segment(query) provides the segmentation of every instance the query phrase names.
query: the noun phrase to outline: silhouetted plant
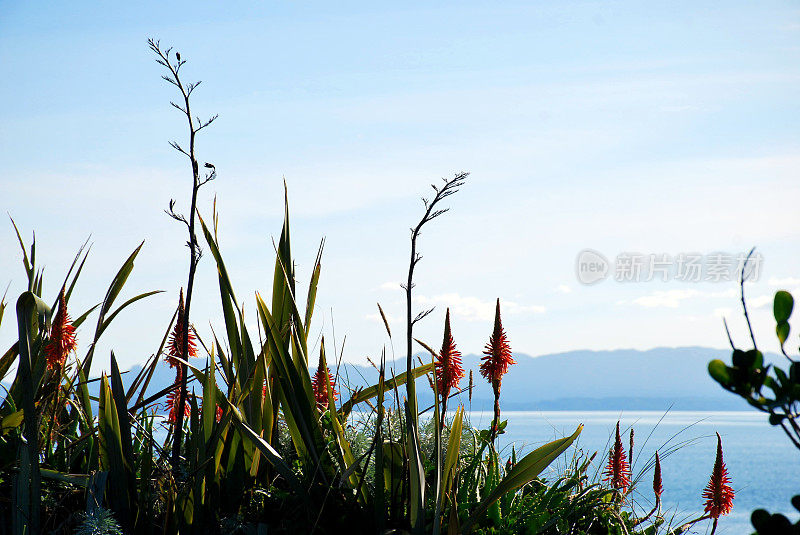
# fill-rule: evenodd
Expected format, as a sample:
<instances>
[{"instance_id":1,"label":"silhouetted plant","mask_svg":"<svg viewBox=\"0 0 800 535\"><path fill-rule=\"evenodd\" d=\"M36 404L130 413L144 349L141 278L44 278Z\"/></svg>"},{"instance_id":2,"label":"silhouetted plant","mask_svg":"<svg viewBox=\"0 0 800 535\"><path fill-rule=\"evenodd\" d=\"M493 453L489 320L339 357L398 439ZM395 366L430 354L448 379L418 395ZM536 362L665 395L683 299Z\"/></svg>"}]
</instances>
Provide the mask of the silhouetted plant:
<instances>
[{"instance_id":1,"label":"silhouetted plant","mask_svg":"<svg viewBox=\"0 0 800 535\"><path fill-rule=\"evenodd\" d=\"M218 115L203 120L198 116L193 116L190 104L190 98L195 89L200 85L200 81L184 84L180 76L180 71L187 61L177 52L171 56L172 47L162 51L159 40L149 39L148 44L157 57L156 61L167 70L167 74L162 75L162 79L175 86L180 91L181 103L169 102L187 118L189 134L188 148L184 148L176 141L171 141L170 145L177 151L187 157L191 166L192 184L189 216L174 212L175 200L170 200L167 214L187 227L189 255L189 264L185 303L181 337L180 359L184 362L177 362L179 385L173 432L174 438L172 449L172 464L176 475L179 463L183 428L188 392L186 385L187 381L187 364L189 352L190 313L194 287L194 280L198 262L202 254L197 238L195 225L197 208L197 196L201 187L216 178L216 167L210 163L205 163L204 167L208 170L205 174L201 174L196 154L196 138L198 133L215 121Z\"/></svg>"},{"instance_id":2,"label":"silhouetted plant","mask_svg":"<svg viewBox=\"0 0 800 535\"><path fill-rule=\"evenodd\" d=\"M763 354L758 348L749 315L745 295L745 284L748 279L748 264L753 251L752 249L741 269L739 282L740 286L740 300L753 348L745 351L735 346L726 322L725 327L733 353L730 366L717 358L708 364L709 375L725 389L739 396L756 409L767 414L769 425L780 427L796 448L800 449L800 361L788 354L785 347L791 331L789 322L794 306L794 298L788 291L780 290L775 293L773 304L773 314L776 324L775 330L782 354L789 362L788 371L774 364L765 363ZM789 520L781 514L770 514L762 508L753 512L751 520L758 533L789 533L791 528L800 532L800 521L792 528ZM792 499L792 505L800 511L800 494Z\"/></svg>"}]
</instances>

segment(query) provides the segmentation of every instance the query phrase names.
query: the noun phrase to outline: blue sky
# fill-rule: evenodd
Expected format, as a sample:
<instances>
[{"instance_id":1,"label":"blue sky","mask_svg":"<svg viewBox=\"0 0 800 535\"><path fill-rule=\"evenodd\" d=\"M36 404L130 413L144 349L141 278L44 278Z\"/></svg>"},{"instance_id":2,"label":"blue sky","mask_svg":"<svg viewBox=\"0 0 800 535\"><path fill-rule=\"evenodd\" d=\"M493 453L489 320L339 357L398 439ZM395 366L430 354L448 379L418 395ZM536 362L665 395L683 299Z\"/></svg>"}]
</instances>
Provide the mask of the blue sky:
<instances>
[{"instance_id":1,"label":"blue sky","mask_svg":"<svg viewBox=\"0 0 800 535\"><path fill-rule=\"evenodd\" d=\"M276 2L256 6L238 2L26 3L0 0L0 160L0 207L12 215L27 237L36 229L40 261L46 265L46 294L54 296L75 250L91 233L93 250L72 305L73 316L100 300L117 267L141 240L146 240L127 291L168 290L128 310L103 338L125 364L143 361L158 345L184 279L187 261L182 229L162 212L171 197L185 204L189 188L187 164L166 142L185 139L184 123L167 102L174 97L145 43L152 35L183 53L186 79L203 79L193 104L198 114L221 116L200 138L199 158L216 164L220 178L202 190L199 209L208 215L214 195L218 196L223 254L252 320L254 291L269 294L273 257L272 241L281 228L283 176L288 183L299 283L306 284L320 237L327 238L315 326L341 343L346 334L345 359L360 362L378 355L387 341L374 304L381 301L396 333L402 332L403 297L396 285L407 268L408 228L421 213L420 197L431 183L461 170L473 173L463 191L448 201L453 210L427 229L421 243L417 307L437 306L418 333L436 345L447 305L453 309L453 332L463 353L480 352L490 333L493 301L504 301L504 322L515 350L533 355L576 349L727 344L720 317L727 315L738 342L746 342L733 283L661 282L578 284L575 273L576 254L589 247L613 259L618 253L742 252L756 245L765 259L760 281L751 286L754 319L764 348L775 349L769 296L779 287L800 291L800 214L800 129L800 8L790 2L666 3L613 2L475 3ZM215 272L208 256L200 266L193 321L203 336L219 321ZM11 223L0 234L0 284L11 283L12 303L25 281ZM12 309L0 330L3 347L15 337ZM78 338L85 342L92 334L84 327Z\"/></svg>"}]
</instances>

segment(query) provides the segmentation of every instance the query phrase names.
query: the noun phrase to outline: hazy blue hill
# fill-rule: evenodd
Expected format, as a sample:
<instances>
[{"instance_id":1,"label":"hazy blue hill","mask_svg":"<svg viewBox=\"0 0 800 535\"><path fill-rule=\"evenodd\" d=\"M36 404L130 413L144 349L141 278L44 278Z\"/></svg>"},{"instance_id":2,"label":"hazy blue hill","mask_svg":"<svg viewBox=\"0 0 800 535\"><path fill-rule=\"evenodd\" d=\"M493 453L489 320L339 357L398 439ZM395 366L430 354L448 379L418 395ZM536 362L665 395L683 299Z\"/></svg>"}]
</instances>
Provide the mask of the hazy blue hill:
<instances>
[{"instance_id":1,"label":"hazy blue hill","mask_svg":"<svg viewBox=\"0 0 800 535\"><path fill-rule=\"evenodd\" d=\"M515 355L516 362L502 382L502 405L505 410L665 410L672 405L674 410L747 410L747 405L737 397L722 390L707 374L707 362L715 357L729 361L731 351L698 347L681 347L646 350L573 351L536 357L520 354ZM463 358L465 370L473 370L476 385L471 406L472 410L490 410L492 405L492 389L478 373L479 356L469 355ZM344 382L352 388L367 386L377 382L377 371L370 366L346 364L340 372ZM169 385L174 377L174 371L162 364L154 375L147 393L153 393ZM433 400L428 388L420 382L420 405L430 404ZM397 361L395 371L401 372L405 364ZM134 377L139 368L135 367L126 377ZM462 402L469 405L465 393Z\"/></svg>"},{"instance_id":2,"label":"hazy blue hill","mask_svg":"<svg viewBox=\"0 0 800 535\"><path fill-rule=\"evenodd\" d=\"M649 409L656 410L665 409L674 403L675 409L690 410L722 410L743 409L747 407L744 402L721 389L707 374L707 362L715 358L729 360L731 351L697 347L659 348L649 350L575 351L532 358L525 355L516 355L517 363L504 379L502 388L503 406L509 410L562 409ZM492 397L491 387L476 378L479 385L473 396L473 405L489 408ZM473 368L477 368L477 356L464 359Z\"/></svg>"}]
</instances>

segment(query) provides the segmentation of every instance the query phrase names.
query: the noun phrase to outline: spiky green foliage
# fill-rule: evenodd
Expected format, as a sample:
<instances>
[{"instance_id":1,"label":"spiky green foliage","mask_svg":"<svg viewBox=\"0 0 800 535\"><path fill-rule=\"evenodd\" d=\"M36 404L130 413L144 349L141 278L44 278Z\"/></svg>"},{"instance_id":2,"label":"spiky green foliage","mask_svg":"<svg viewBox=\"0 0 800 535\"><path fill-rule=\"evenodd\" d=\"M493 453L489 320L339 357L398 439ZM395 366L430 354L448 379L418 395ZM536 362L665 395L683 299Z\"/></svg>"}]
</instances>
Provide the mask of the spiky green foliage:
<instances>
[{"instance_id":1,"label":"spiky green foliage","mask_svg":"<svg viewBox=\"0 0 800 535\"><path fill-rule=\"evenodd\" d=\"M48 368L45 350L53 335L50 323L57 296L69 302L89 254L80 248L59 291L45 299L42 270L37 265L35 238L28 250L15 223L28 285L16 302L18 339L0 358L0 380L16 367L16 375L0 405L0 498L0 531L16 535L55 532L150 534L155 533L373 533L394 530L418 534L515 533L521 530L552 532L600 525L631 534L642 519L634 519L618 501L608 501L603 487L585 487L582 467L549 484L540 478L543 471L573 443L583 429L543 445L505 464L494 440L508 422L495 422L491 429L471 429L457 397L453 418L447 419L445 393L439 393L434 375L436 351L417 339L432 354L430 362L417 364L412 353L413 326L431 311L423 311L412 317L413 273L419 258L417 239L423 226L448 210L437 205L463 185L467 173L459 173L439 187L413 231L407 284L406 367L397 375L386 370L385 351L372 387L354 391L337 408L334 387L346 397L336 364L342 359L311 332L322 262L321 243L305 289L297 284L290 230L288 195L284 189L284 218L276 248L269 296L258 293L249 305L258 319L258 333L254 336L245 322L246 303L239 301L222 253L215 207L207 224L197 211L200 235L216 267L222 321L200 345L206 350L206 364L181 360L187 371L178 384L153 393L149 387L169 334L178 316L177 309L162 333L149 333L161 343L136 376L124 378L112 351L107 375L91 376L99 340L127 307L157 292L141 293L116 306L143 244L130 253L97 304L74 318L79 350L57 366ZM178 387L190 410L160 432L164 420L157 415L158 405ZM417 382L430 384L435 402L430 412L417 406ZM314 393L309 363L318 361L326 376L315 381L328 391ZM192 154L194 181L190 249L195 252L194 226L197 168ZM97 318L93 330L79 329L93 313ZM185 356L189 322L182 323ZM182 60L176 55L173 84ZM648 534L660 524L657 514ZM6 307L0 298L0 322Z\"/></svg>"},{"instance_id":2,"label":"spiky green foliage","mask_svg":"<svg viewBox=\"0 0 800 535\"><path fill-rule=\"evenodd\" d=\"M99 506L83 516L81 521L75 530L75 535L123 535L123 531L115 519L112 512Z\"/></svg>"}]
</instances>

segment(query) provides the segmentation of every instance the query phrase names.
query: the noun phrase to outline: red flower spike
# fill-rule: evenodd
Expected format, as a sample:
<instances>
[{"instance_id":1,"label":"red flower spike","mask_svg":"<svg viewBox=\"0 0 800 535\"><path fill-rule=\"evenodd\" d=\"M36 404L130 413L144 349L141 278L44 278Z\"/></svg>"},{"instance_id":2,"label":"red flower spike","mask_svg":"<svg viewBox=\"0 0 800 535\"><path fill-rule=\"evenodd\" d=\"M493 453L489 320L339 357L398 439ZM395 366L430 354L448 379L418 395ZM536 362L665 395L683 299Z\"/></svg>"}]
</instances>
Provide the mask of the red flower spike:
<instances>
[{"instance_id":1,"label":"red flower spike","mask_svg":"<svg viewBox=\"0 0 800 535\"><path fill-rule=\"evenodd\" d=\"M617 421L615 443L610 453L608 466L604 473L607 477L603 481L611 481L611 486L625 493L630 485L630 477L629 466L627 461L620 434L620 425Z\"/></svg>"},{"instance_id":2,"label":"red flower spike","mask_svg":"<svg viewBox=\"0 0 800 535\"><path fill-rule=\"evenodd\" d=\"M333 397L334 401L338 399L338 393L334 388L334 380L328 368L323 365L322 355L320 355L319 365L312 379L312 387L315 400L318 406L322 410L327 409L329 403L327 386L325 377L327 372L330 387L333 393Z\"/></svg>"},{"instance_id":3,"label":"red flower spike","mask_svg":"<svg viewBox=\"0 0 800 535\"><path fill-rule=\"evenodd\" d=\"M217 423L219 423L222 417L223 413L222 407L218 406L216 407L216 411L215 418Z\"/></svg>"},{"instance_id":4,"label":"red flower spike","mask_svg":"<svg viewBox=\"0 0 800 535\"><path fill-rule=\"evenodd\" d=\"M493 333L483 352L482 362L479 369L484 378L491 383L495 389L499 391L503 375L507 372L510 365L515 364L507 336L502 326L500 312L500 302L498 298L497 302L494 329Z\"/></svg>"},{"instance_id":5,"label":"red flower spike","mask_svg":"<svg viewBox=\"0 0 800 535\"><path fill-rule=\"evenodd\" d=\"M177 317L173 331L168 342L166 361L172 367L178 367L179 363L178 359L182 358L181 354L182 348L183 330L185 319L185 313L183 291L181 288ZM195 358L197 355L196 343L194 333L190 326L188 333L188 358Z\"/></svg>"},{"instance_id":6,"label":"red flower spike","mask_svg":"<svg viewBox=\"0 0 800 535\"><path fill-rule=\"evenodd\" d=\"M657 450L655 456L655 463L653 484L653 488L657 501L659 500L661 495L663 491L662 481L662 477L660 460Z\"/></svg>"},{"instance_id":7,"label":"red flower spike","mask_svg":"<svg viewBox=\"0 0 800 535\"><path fill-rule=\"evenodd\" d=\"M732 503L735 496L734 491L730 485L731 482L723 458L723 454L720 435L717 433L718 442L715 462L712 474L710 480L703 493L703 498L706 498L705 510L715 521L722 515L726 515L732 510Z\"/></svg>"},{"instance_id":8,"label":"red flower spike","mask_svg":"<svg viewBox=\"0 0 800 535\"><path fill-rule=\"evenodd\" d=\"M448 399L451 388L457 388L461 378L465 376L461 361L461 354L457 349L451 332L450 323L449 307L446 314L444 334L441 352L436 358L435 367L436 384L439 392L443 399Z\"/></svg>"},{"instance_id":9,"label":"red flower spike","mask_svg":"<svg viewBox=\"0 0 800 535\"><path fill-rule=\"evenodd\" d=\"M176 369L176 375L173 389L167 394L167 407L169 411L168 420L169 423L174 424L177 418L177 412L182 374L182 367L178 366ZM189 400L188 392L185 392L184 397L184 420L189 418L191 411Z\"/></svg>"},{"instance_id":10,"label":"red flower spike","mask_svg":"<svg viewBox=\"0 0 800 535\"><path fill-rule=\"evenodd\" d=\"M75 330L67 311L65 296L63 289L59 295L59 301L58 310L53 320L50 332L49 340L43 350L47 363L48 369L55 369L63 366L69 353L75 350L77 345Z\"/></svg>"}]
</instances>

